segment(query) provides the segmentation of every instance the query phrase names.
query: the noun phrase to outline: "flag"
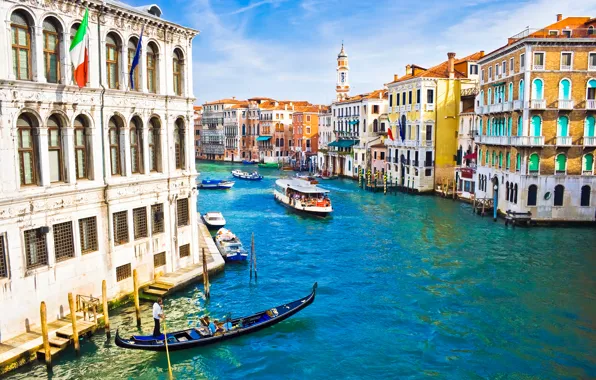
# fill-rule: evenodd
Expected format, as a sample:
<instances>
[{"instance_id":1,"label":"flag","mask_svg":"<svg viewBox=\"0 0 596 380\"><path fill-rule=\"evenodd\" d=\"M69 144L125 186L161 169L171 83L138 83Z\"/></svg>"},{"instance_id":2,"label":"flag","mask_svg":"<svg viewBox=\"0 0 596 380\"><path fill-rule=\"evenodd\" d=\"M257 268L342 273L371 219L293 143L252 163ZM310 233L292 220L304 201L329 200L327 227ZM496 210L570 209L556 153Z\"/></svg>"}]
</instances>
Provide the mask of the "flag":
<instances>
[{"instance_id":1,"label":"flag","mask_svg":"<svg viewBox=\"0 0 596 380\"><path fill-rule=\"evenodd\" d=\"M73 67L74 73L73 77L79 87L80 88L84 87L87 82L88 77L89 51L88 17L88 8L85 11L84 17L71 43L69 51Z\"/></svg>"},{"instance_id":2,"label":"flag","mask_svg":"<svg viewBox=\"0 0 596 380\"><path fill-rule=\"evenodd\" d=\"M392 132L392 130L390 126L387 131L388 131L388 136L393 142L394 138Z\"/></svg>"},{"instance_id":3,"label":"flag","mask_svg":"<svg viewBox=\"0 0 596 380\"><path fill-rule=\"evenodd\" d=\"M131 69L129 74L130 82L130 88L133 89L135 88L134 80L134 76L133 74L136 67L138 66L140 58L142 47L142 40L144 28L144 24L141 30L140 37L138 41L135 54L131 65Z\"/></svg>"}]
</instances>

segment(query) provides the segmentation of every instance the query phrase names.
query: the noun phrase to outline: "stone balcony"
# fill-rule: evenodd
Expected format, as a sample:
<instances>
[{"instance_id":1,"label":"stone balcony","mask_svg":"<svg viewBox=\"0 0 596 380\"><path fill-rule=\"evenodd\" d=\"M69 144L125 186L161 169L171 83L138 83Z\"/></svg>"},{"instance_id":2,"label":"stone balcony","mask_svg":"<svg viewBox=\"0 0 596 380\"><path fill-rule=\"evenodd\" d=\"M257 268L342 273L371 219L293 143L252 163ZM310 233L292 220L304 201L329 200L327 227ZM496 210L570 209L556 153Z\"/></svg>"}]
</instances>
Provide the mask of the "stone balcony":
<instances>
[{"instance_id":1,"label":"stone balcony","mask_svg":"<svg viewBox=\"0 0 596 380\"><path fill-rule=\"evenodd\" d=\"M584 136L583 139L583 145L585 146L589 146L591 147L596 146L596 136Z\"/></svg>"},{"instance_id":2,"label":"stone balcony","mask_svg":"<svg viewBox=\"0 0 596 380\"><path fill-rule=\"evenodd\" d=\"M570 136L557 136L556 139L556 145L559 146L571 146L572 144L572 137Z\"/></svg>"},{"instance_id":3,"label":"stone balcony","mask_svg":"<svg viewBox=\"0 0 596 380\"><path fill-rule=\"evenodd\" d=\"M545 140L544 136L491 136L479 135L474 137L474 141L479 144L494 145L517 146L544 146L544 142Z\"/></svg>"},{"instance_id":4,"label":"stone balcony","mask_svg":"<svg viewBox=\"0 0 596 380\"><path fill-rule=\"evenodd\" d=\"M425 108L427 112L435 111L435 104L433 103L427 103L426 105L425 103Z\"/></svg>"},{"instance_id":5,"label":"stone balcony","mask_svg":"<svg viewBox=\"0 0 596 380\"><path fill-rule=\"evenodd\" d=\"M530 102L530 107L528 108L535 110L542 110L546 109L546 100L544 99L532 99Z\"/></svg>"},{"instance_id":6,"label":"stone balcony","mask_svg":"<svg viewBox=\"0 0 596 380\"><path fill-rule=\"evenodd\" d=\"M514 100L513 103L513 110L519 110L523 109L523 101L521 100Z\"/></svg>"},{"instance_id":7,"label":"stone balcony","mask_svg":"<svg viewBox=\"0 0 596 380\"><path fill-rule=\"evenodd\" d=\"M586 110L596 110L596 100L594 99L590 99L586 100Z\"/></svg>"},{"instance_id":8,"label":"stone balcony","mask_svg":"<svg viewBox=\"0 0 596 380\"><path fill-rule=\"evenodd\" d=\"M572 110L574 107L574 101L572 100L563 99L559 99L558 104L558 108L562 110Z\"/></svg>"}]
</instances>

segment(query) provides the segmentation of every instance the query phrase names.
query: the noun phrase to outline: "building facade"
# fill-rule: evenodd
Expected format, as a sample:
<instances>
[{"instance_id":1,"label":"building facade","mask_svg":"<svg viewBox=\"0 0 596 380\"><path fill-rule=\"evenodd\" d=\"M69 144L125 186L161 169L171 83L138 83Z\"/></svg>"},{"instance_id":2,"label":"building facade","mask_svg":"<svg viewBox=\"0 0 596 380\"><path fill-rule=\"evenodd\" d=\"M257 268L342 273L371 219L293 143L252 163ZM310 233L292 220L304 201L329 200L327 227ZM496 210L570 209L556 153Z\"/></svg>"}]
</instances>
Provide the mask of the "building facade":
<instances>
[{"instance_id":1,"label":"building facade","mask_svg":"<svg viewBox=\"0 0 596 380\"><path fill-rule=\"evenodd\" d=\"M224 113L225 156L224 161L240 162L242 160L241 155L241 141L242 125L245 129L248 119L247 113L248 111L248 102L242 102L232 106Z\"/></svg>"},{"instance_id":2,"label":"building facade","mask_svg":"<svg viewBox=\"0 0 596 380\"><path fill-rule=\"evenodd\" d=\"M222 161L226 159L226 143L233 144L232 138L226 137L226 132L225 123L227 112L234 106L244 102L231 98L208 102L203 105L203 115L202 119L203 129L201 135L201 157L210 160L220 160ZM230 115L228 122L231 118Z\"/></svg>"},{"instance_id":3,"label":"building facade","mask_svg":"<svg viewBox=\"0 0 596 380\"><path fill-rule=\"evenodd\" d=\"M460 98L459 121L459 126L457 142L458 147L456 159L455 178L456 190L458 198L465 200L472 200L474 196L476 187L475 179L476 177L477 148L474 139L477 134L477 117L475 113L475 104L478 92L478 87L462 90Z\"/></svg>"},{"instance_id":4,"label":"building facade","mask_svg":"<svg viewBox=\"0 0 596 380\"><path fill-rule=\"evenodd\" d=\"M203 106L194 106L194 141L195 159L199 159L201 155L201 140L202 122L202 118Z\"/></svg>"},{"instance_id":5,"label":"building facade","mask_svg":"<svg viewBox=\"0 0 596 380\"><path fill-rule=\"evenodd\" d=\"M567 17L557 16L556 22L542 29L527 29L509 39L508 43L480 60L481 80L477 114L480 118L476 140L478 147L477 196L494 199L498 211L530 212L534 221L569 221L586 222L595 220L594 194L596 183L594 172L596 97L596 20L589 17Z\"/></svg>"},{"instance_id":6,"label":"building facade","mask_svg":"<svg viewBox=\"0 0 596 380\"><path fill-rule=\"evenodd\" d=\"M0 29L0 50L5 53L0 69L0 156L6 167L0 182L0 309L4 311L0 320L0 342L25 331L27 325L39 324L39 303L45 300L49 316L58 317L68 313L67 293L100 296L102 280L106 280L109 299L116 298L133 291L132 271L136 268L141 284L159 275L199 262L197 219L193 139L192 40L199 32L163 20L159 6L133 7L118 1L88 1L84 4L75 1L29 2L8 0L0 2L0 17L7 27ZM80 89L74 84L68 48L85 12L85 5L89 12L89 73L86 86ZM143 24L144 28L142 56L134 74L138 84L133 91L127 82L132 49L136 44Z\"/></svg>"}]
</instances>

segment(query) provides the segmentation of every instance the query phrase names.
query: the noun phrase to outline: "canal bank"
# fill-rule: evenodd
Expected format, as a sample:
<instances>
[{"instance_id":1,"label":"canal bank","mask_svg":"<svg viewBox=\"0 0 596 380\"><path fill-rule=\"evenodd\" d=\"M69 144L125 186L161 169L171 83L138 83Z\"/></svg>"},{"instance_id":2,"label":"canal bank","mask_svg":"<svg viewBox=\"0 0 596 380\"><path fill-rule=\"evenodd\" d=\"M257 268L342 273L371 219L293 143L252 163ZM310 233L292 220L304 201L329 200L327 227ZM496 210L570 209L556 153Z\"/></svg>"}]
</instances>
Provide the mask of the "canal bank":
<instances>
[{"instance_id":1,"label":"canal bank","mask_svg":"<svg viewBox=\"0 0 596 380\"><path fill-rule=\"evenodd\" d=\"M184 329L202 313L246 315L307 294L315 280L320 284L315 302L299 314L267 330L223 344L171 354L174 375L180 378L314 378L369 378L378 377L493 378L497 377L586 378L596 377L594 358L596 281L593 275L596 259L593 251L596 241L593 230L565 228L512 229L493 223L491 218L475 218L470 205L436 197L415 197L400 193L390 196L361 191L353 180L321 181L320 186L329 189L334 208L332 217L322 220L297 215L275 202L272 194L273 184L281 172L271 169L258 169L266 177L261 183L238 182L231 191L200 191L199 211L221 210L230 228L247 246L254 231L259 273L258 282L251 281L247 265L227 265L225 271L211 278L211 300L204 300L201 283L193 285L165 299L170 329ZM105 337L98 334L81 345L82 358L75 360L72 352L59 357L54 367L54 378L167 378L166 355L147 352L131 352L105 343ZM134 307L124 306L111 315L111 324L125 334L136 332ZM230 171L243 165L200 163L201 178L230 178ZM9 378L22 379L45 375L45 367L36 365L10 374ZM152 330L150 304L141 304L144 333Z\"/></svg>"}]
</instances>

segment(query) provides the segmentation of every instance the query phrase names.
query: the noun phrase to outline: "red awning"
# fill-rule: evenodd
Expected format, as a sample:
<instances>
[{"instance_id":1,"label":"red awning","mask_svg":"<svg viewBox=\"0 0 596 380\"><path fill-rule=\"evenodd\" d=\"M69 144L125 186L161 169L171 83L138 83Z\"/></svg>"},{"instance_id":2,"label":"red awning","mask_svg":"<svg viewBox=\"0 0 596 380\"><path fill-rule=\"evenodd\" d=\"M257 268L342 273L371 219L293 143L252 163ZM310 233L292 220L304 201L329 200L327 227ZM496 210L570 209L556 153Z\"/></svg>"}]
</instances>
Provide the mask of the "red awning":
<instances>
[{"instance_id":1,"label":"red awning","mask_svg":"<svg viewBox=\"0 0 596 380\"><path fill-rule=\"evenodd\" d=\"M473 160L477 159L477 152L473 152L475 153L468 154L464 156L463 155L463 159L468 159L466 160L475 159Z\"/></svg>"},{"instance_id":2,"label":"red awning","mask_svg":"<svg viewBox=\"0 0 596 380\"><path fill-rule=\"evenodd\" d=\"M460 169L461 173L461 177L464 178L472 179L473 178L474 170L473 168L462 168Z\"/></svg>"}]
</instances>

